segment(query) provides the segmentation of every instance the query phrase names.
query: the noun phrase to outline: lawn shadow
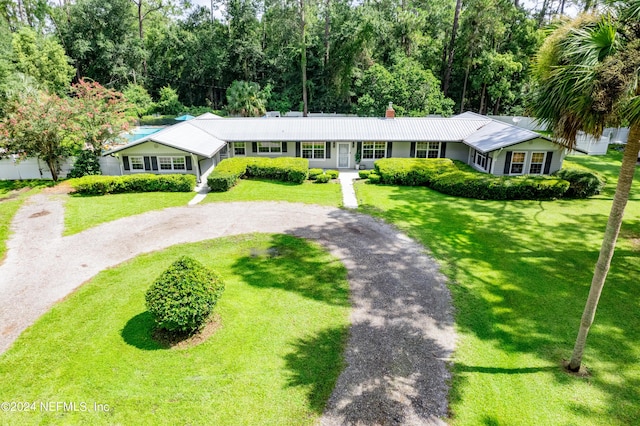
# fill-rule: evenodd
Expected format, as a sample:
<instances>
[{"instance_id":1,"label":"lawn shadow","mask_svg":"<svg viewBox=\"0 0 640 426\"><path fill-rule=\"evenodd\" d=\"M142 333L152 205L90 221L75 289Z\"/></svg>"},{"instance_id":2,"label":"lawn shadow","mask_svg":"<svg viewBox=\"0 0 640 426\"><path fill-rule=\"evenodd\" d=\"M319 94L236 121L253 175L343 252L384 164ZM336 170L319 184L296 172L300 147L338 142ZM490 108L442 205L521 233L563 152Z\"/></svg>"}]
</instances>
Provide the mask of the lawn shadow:
<instances>
[{"instance_id":1,"label":"lawn shadow","mask_svg":"<svg viewBox=\"0 0 640 426\"><path fill-rule=\"evenodd\" d=\"M604 207L602 200L564 200L544 202L524 201L498 202L449 197L424 188L395 187L387 198L393 201L387 210L369 209L365 206L365 210L399 225L411 235L425 244L442 263L447 274L455 285L450 285L456 307L456 322L459 329L493 345L506 353L530 354L549 363L554 378L563 384L568 376L563 373L560 361L569 357L575 340L606 223L609 206ZM624 389L632 387L633 377L623 378L619 384L608 383L604 376L632 370L637 362L637 342L640 337L636 321L639 304L636 296L633 276L640 276L640 265L637 252L618 244L588 343L585 359L608 360L615 356L615 362L602 364L600 372L595 371L591 383L607 394L607 414L618 418L624 409L639 416L638 392ZM461 399L466 373L510 373L495 371L501 366L485 366L486 371L469 369L481 367L456 366L451 402ZM638 202L627 207L627 218L623 227L627 235L634 235L638 225ZM604 418L601 412L594 414L596 418Z\"/></svg>"},{"instance_id":2,"label":"lawn shadow","mask_svg":"<svg viewBox=\"0 0 640 426\"><path fill-rule=\"evenodd\" d=\"M120 332L123 339L127 344L143 350L162 350L167 348L154 340L152 336L155 326L155 322L152 315L149 311L144 311L131 318Z\"/></svg>"},{"instance_id":3,"label":"lawn shadow","mask_svg":"<svg viewBox=\"0 0 640 426\"><path fill-rule=\"evenodd\" d=\"M241 257L232 265L233 272L242 277L245 282L252 286L260 288L275 288L298 293L307 298L339 306L349 306L348 295L349 291L347 285L337 285L336 282L343 282L346 277L346 273L343 264L335 259L327 260L325 250L305 240L286 235L278 234L273 236L269 249L254 249L247 256Z\"/></svg>"},{"instance_id":4,"label":"lawn shadow","mask_svg":"<svg viewBox=\"0 0 640 426\"><path fill-rule=\"evenodd\" d=\"M307 398L309 408L318 414L322 413L338 378L344 367L344 358L343 353L348 334L348 326L326 329L314 335L300 338L291 344L292 351L285 356L286 367L290 372L287 386L308 388Z\"/></svg>"}]
</instances>

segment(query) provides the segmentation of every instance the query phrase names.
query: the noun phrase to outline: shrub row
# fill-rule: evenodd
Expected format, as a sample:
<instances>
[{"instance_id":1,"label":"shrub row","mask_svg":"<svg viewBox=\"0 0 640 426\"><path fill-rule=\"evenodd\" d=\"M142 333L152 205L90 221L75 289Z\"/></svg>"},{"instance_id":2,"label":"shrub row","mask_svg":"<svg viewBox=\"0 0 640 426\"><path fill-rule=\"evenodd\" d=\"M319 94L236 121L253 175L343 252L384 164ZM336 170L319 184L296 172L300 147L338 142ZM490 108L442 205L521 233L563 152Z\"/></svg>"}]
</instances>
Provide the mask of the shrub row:
<instances>
[{"instance_id":1,"label":"shrub row","mask_svg":"<svg viewBox=\"0 0 640 426\"><path fill-rule=\"evenodd\" d=\"M237 183L238 179L245 177L252 177L277 180L286 182L299 183L303 183L307 178L309 172L307 159L289 157L271 158L249 157L243 158L235 157L237 158L226 159L219 163L212 173L209 176L207 182L211 190L217 192L223 192L228 190Z\"/></svg>"},{"instance_id":2,"label":"shrub row","mask_svg":"<svg viewBox=\"0 0 640 426\"><path fill-rule=\"evenodd\" d=\"M145 174L134 174L136 175L114 176L93 175L71 180L70 182L76 193L87 195L99 195L120 193L141 192L188 192L193 191L196 183L196 176L189 174L169 174L165 175Z\"/></svg>"},{"instance_id":3,"label":"shrub row","mask_svg":"<svg viewBox=\"0 0 640 426\"><path fill-rule=\"evenodd\" d=\"M570 186L569 182L559 177L543 176L495 176L478 172L467 167L459 168L451 159L382 159L375 162L375 172L367 175L370 183L381 183L411 186L427 186L442 193L455 196L480 199L508 200L521 199L546 199L561 198Z\"/></svg>"},{"instance_id":4,"label":"shrub row","mask_svg":"<svg viewBox=\"0 0 640 426\"><path fill-rule=\"evenodd\" d=\"M579 165L572 165L556 172L554 175L569 182L569 187L564 197L575 198L585 198L599 194L606 184L606 178L602 175L587 168Z\"/></svg>"},{"instance_id":5,"label":"shrub row","mask_svg":"<svg viewBox=\"0 0 640 426\"><path fill-rule=\"evenodd\" d=\"M438 175L433 181L431 187L439 192L450 195L471 198L493 200L540 199L550 199L561 198L569 186L569 182L558 178L543 176L501 176L485 175L478 172L468 172L459 170Z\"/></svg>"},{"instance_id":6,"label":"shrub row","mask_svg":"<svg viewBox=\"0 0 640 426\"><path fill-rule=\"evenodd\" d=\"M219 163L214 170L209 176L207 180L207 183L211 190L215 192L223 192L227 191L237 183L238 179L246 174L247 163L245 158L233 158L229 159L226 159Z\"/></svg>"},{"instance_id":7,"label":"shrub row","mask_svg":"<svg viewBox=\"0 0 640 426\"><path fill-rule=\"evenodd\" d=\"M308 159L289 157L270 158L246 157L247 165L247 176L295 183L302 183L308 178Z\"/></svg>"},{"instance_id":8,"label":"shrub row","mask_svg":"<svg viewBox=\"0 0 640 426\"><path fill-rule=\"evenodd\" d=\"M377 160L374 164L375 168L375 173L379 175L382 183L409 186L430 186L433 179L437 176L447 172L457 171L457 169L452 160L444 158L438 159L417 159L389 158Z\"/></svg>"}]
</instances>

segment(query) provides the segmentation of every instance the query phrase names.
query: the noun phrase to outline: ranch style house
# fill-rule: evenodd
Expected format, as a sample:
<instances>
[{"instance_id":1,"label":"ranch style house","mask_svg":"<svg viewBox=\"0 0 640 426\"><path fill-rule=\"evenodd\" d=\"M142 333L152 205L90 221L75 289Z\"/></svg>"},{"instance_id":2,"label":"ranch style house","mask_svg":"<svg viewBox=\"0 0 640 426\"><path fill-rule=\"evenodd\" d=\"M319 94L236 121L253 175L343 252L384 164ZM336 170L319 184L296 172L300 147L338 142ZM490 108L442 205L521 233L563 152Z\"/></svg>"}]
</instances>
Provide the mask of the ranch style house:
<instances>
[{"instance_id":1,"label":"ranch style house","mask_svg":"<svg viewBox=\"0 0 640 426\"><path fill-rule=\"evenodd\" d=\"M451 117L397 117L390 106L384 118L366 117L298 117L224 118L208 113L174 125L125 145L113 148L102 155L118 158L121 174L148 173L188 173L196 175L199 181L211 171L222 159L240 156L256 156L275 157L286 156L307 158L311 168L354 168L358 163L365 168L372 168L375 160L389 157L412 158L447 158L463 161L479 171L497 175L550 174L560 169L566 152L565 148L541 134L470 112Z\"/></svg>"}]
</instances>

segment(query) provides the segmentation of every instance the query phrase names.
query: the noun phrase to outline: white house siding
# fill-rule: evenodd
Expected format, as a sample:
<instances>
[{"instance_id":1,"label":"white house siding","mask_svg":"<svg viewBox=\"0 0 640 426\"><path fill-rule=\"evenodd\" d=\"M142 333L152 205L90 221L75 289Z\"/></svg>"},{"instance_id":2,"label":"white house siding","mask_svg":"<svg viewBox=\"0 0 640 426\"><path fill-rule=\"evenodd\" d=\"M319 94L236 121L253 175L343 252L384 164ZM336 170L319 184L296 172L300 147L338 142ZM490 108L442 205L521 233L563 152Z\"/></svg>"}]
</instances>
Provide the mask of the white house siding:
<instances>
[{"instance_id":1,"label":"white house siding","mask_svg":"<svg viewBox=\"0 0 640 426\"><path fill-rule=\"evenodd\" d=\"M99 161L101 169L103 175L110 175L112 176L121 175L122 173L120 162L118 158L111 156L104 157L100 157Z\"/></svg>"},{"instance_id":2,"label":"white house siding","mask_svg":"<svg viewBox=\"0 0 640 426\"><path fill-rule=\"evenodd\" d=\"M534 152L540 152L553 153L546 155L551 155L551 160L548 173L550 174L560 169L565 155L565 149L558 146L558 145L544 139L537 139L525 142L508 147L491 153L493 157L492 166L494 175L504 175L506 159L515 152L526 152L523 174L527 174L531 161L531 154Z\"/></svg>"},{"instance_id":3,"label":"white house siding","mask_svg":"<svg viewBox=\"0 0 640 426\"><path fill-rule=\"evenodd\" d=\"M155 173L178 174L192 174L199 178L197 162L201 158L193 154L157 143L150 141L148 142L133 146L131 148L122 150L115 154L122 168L122 173L126 175L140 173ZM188 157L190 160L185 160L186 170L160 170L160 166L157 162L157 157ZM144 157L155 158L155 164L151 160L150 164L145 164L145 170L133 170L128 159L132 156L140 156ZM188 170L189 162L191 162L191 170ZM129 167L125 166L125 162L129 163Z\"/></svg>"},{"instance_id":4,"label":"white house siding","mask_svg":"<svg viewBox=\"0 0 640 426\"><path fill-rule=\"evenodd\" d=\"M0 180L44 179L52 179L52 176L45 162L35 157L29 157L15 163L11 157L9 158L0 159ZM75 158L71 157L60 163L59 177L64 178L74 165Z\"/></svg>"},{"instance_id":5,"label":"white house siding","mask_svg":"<svg viewBox=\"0 0 640 426\"><path fill-rule=\"evenodd\" d=\"M462 143L452 142L454 143L447 143L446 150L446 158L449 158L453 160L457 160L465 162L469 161L468 160L470 148Z\"/></svg>"}]
</instances>

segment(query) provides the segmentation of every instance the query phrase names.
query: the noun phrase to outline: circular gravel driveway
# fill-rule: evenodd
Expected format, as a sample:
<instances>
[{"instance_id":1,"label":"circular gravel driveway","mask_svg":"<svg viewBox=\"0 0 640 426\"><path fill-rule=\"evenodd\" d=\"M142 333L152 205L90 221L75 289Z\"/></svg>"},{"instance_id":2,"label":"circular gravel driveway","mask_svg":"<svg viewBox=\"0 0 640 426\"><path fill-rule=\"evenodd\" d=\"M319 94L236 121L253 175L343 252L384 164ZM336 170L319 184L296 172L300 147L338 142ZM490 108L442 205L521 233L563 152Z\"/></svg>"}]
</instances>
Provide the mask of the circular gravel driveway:
<instances>
[{"instance_id":1,"label":"circular gravel driveway","mask_svg":"<svg viewBox=\"0 0 640 426\"><path fill-rule=\"evenodd\" d=\"M345 355L346 367L340 376L321 420L321 424L445 424L441 419L446 417L449 373L447 364L454 348L455 337L450 295L436 263L424 253L424 248L385 223L370 217L330 207L276 202L219 203L165 209L125 218L96 227L72 236L62 237L64 196L40 194L28 199L14 218L6 259L0 267L0 353L4 352L21 332L54 304L99 272L143 253L159 250L176 244L254 232L282 233L315 240L343 261L348 271L352 306L350 334Z\"/></svg>"}]
</instances>

